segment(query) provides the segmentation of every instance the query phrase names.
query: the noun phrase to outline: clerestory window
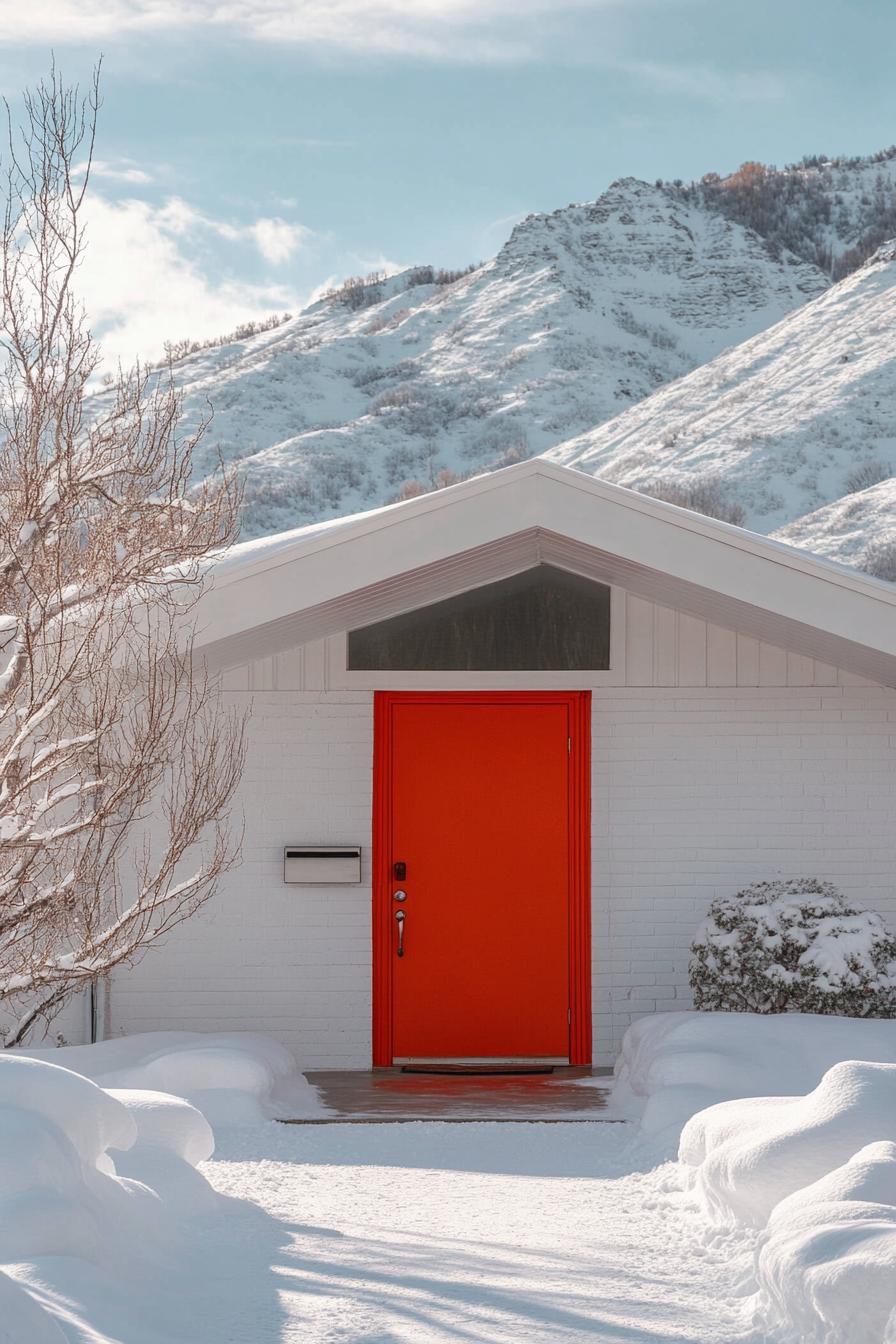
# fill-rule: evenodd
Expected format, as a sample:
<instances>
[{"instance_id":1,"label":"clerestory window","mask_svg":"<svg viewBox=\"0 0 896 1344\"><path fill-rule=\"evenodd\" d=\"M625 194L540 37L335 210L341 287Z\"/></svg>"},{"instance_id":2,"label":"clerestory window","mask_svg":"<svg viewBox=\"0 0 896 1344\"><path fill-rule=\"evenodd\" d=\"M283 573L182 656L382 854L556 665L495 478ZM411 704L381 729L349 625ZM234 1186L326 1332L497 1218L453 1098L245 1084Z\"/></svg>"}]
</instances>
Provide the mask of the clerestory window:
<instances>
[{"instance_id":1,"label":"clerestory window","mask_svg":"<svg viewBox=\"0 0 896 1344\"><path fill-rule=\"evenodd\" d=\"M608 670L610 665L610 587L549 565L539 565L524 572L350 632L348 638L348 669L358 671L403 671Z\"/></svg>"}]
</instances>

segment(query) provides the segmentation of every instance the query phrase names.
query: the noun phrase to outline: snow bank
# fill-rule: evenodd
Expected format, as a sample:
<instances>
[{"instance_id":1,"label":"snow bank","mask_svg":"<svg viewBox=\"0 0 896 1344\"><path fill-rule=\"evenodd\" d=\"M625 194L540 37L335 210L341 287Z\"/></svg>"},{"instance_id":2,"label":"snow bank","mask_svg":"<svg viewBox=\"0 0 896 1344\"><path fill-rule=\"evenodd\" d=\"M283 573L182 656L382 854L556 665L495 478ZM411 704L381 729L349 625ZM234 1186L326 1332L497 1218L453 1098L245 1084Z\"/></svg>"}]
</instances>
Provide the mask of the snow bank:
<instances>
[{"instance_id":1,"label":"snow bank","mask_svg":"<svg viewBox=\"0 0 896 1344\"><path fill-rule=\"evenodd\" d=\"M120 1286L141 1263L163 1273L184 1247L186 1218L205 1213L222 1201L195 1166L210 1156L214 1146L211 1129L199 1111L180 1098L142 1091L106 1091L85 1076L42 1059L0 1052L0 1263L7 1273L0 1273L0 1340L16 1344L53 1344L66 1337L17 1276L27 1279L29 1268L51 1262L82 1265L81 1277L94 1284L99 1273Z\"/></svg>"},{"instance_id":2,"label":"snow bank","mask_svg":"<svg viewBox=\"0 0 896 1344\"><path fill-rule=\"evenodd\" d=\"M896 1339L896 1143L878 1141L859 1150L848 1161L809 1186L785 1198L772 1213L757 1257L757 1276L760 1292L760 1311L767 1328L785 1327L806 1344L892 1344Z\"/></svg>"},{"instance_id":3,"label":"snow bank","mask_svg":"<svg viewBox=\"0 0 896 1344\"><path fill-rule=\"evenodd\" d=\"M681 1130L679 1157L688 1205L714 1239L757 1229L754 1275L756 1320L765 1338L809 1344L896 1344L896 1021L793 1014L771 1016L731 1013L680 1013L644 1019L627 1032L618 1068L612 1104L640 1107L642 1131L663 1143Z\"/></svg>"},{"instance_id":4,"label":"snow bank","mask_svg":"<svg viewBox=\"0 0 896 1344\"><path fill-rule=\"evenodd\" d=\"M812 1092L803 1097L746 1099L723 1103L697 1114L684 1127L678 1157L689 1169L707 1219L715 1225L764 1227L778 1203L831 1172L868 1144L896 1135L896 1065L846 1061L831 1068Z\"/></svg>"},{"instance_id":5,"label":"snow bank","mask_svg":"<svg viewBox=\"0 0 896 1344\"><path fill-rule=\"evenodd\" d=\"M213 1126L258 1123L280 1111L281 1098L287 1098L291 1113L317 1113L316 1091L296 1073L295 1061L284 1047L264 1035L245 1033L156 1032L118 1038L90 1045L15 1052L58 1064L81 1074L104 1088L170 1093L188 1100Z\"/></svg>"},{"instance_id":6,"label":"snow bank","mask_svg":"<svg viewBox=\"0 0 896 1344\"><path fill-rule=\"evenodd\" d=\"M0 1344L68 1344L69 1338L55 1321L31 1295L26 1288L4 1273L0 1272Z\"/></svg>"},{"instance_id":7,"label":"snow bank","mask_svg":"<svg viewBox=\"0 0 896 1344\"><path fill-rule=\"evenodd\" d=\"M829 1068L847 1059L896 1064L896 1020L844 1018L810 1014L682 1013L659 1014L639 1020L625 1033L610 1104L622 1113L638 1117L644 1134L673 1143L687 1120L704 1108L733 1098L787 1096L811 1092Z\"/></svg>"},{"instance_id":8,"label":"snow bank","mask_svg":"<svg viewBox=\"0 0 896 1344\"><path fill-rule=\"evenodd\" d=\"M126 1108L86 1079L52 1064L0 1055L0 1263L43 1255L94 1255L105 1239L104 1215L118 1192L113 1190L114 1168L108 1150L129 1148L136 1140L137 1126Z\"/></svg>"}]
</instances>

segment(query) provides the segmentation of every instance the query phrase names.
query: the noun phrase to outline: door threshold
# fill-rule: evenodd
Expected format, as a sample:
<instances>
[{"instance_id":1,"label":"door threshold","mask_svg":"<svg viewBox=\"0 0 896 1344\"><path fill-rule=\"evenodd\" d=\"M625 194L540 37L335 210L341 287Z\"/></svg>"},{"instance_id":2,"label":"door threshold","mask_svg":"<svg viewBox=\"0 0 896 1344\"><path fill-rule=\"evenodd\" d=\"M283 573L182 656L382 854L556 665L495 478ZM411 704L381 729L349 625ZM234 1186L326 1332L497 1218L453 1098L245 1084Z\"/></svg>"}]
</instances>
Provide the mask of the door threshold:
<instances>
[{"instance_id":1,"label":"door threshold","mask_svg":"<svg viewBox=\"0 0 896 1344\"><path fill-rule=\"evenodd\" d=\"M533 1066L544 1067L569 1066L569 1056L484 1056L478 1055L456 1056L395 1056L392 1060L393 1067L416 1066L431 1066L460 1065L465 1067L492 1066L508 1067Z\"/></svg>"},{"instance_id":2,"label":"door threshold","mask_svg":"<svg viewBox=\"0 0 896 1344\"><path fill-rule=\"evenodd\" d=\"M479 1076L510 1076L549 1075L554 1073L554 1064L501 1064L479 1063L471 1064L449 1063L414 1063L401 1065L399 1070L404 1074L427 1075Z\"/></svg>"}]
</instances>

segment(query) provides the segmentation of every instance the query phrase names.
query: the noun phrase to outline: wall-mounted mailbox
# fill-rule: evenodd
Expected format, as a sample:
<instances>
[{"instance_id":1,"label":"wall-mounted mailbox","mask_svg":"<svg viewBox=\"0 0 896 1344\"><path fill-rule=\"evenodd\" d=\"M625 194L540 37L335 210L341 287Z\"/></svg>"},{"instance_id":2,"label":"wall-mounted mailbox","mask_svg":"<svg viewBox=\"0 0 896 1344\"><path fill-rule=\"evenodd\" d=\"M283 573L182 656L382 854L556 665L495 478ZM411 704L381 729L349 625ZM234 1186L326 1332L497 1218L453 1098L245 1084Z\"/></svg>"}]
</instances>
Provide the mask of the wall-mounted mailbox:
<instances>
[{"instance_id":1,"label":"wall-mounted mailbox","mask_svg":"<svg viewBox=\"0 0 896 1344\"><path fill-rule=\"evenodd\" d=\"M322 885L335 884L356 884L361 882L361 846L292 845L284 848L284 881L288 884Z\"/></svg>"}]
</instances>

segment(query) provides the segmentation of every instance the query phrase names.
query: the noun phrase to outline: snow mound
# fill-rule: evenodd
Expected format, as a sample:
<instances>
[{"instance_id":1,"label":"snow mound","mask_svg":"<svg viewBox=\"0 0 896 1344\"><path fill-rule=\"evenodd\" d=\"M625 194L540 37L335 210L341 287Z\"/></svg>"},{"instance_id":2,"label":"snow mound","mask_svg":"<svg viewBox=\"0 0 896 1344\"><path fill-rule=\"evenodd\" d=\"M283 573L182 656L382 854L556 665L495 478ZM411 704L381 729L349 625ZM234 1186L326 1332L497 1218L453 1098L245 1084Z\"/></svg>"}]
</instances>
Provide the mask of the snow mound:
<instances>
[{"instance_id":1,"label":"snow mound","mask_svg":"<svg viewBox=\"0 0 896 1344\"><path fill-rule=\"evenodd\" d=\"M896 1337L896 1142L870 1143L821 1179L783 1200L772 1213L759 1250L756 1269L762 1314L768 1327L785 1326L806 1344L891 1344Z\"/></svg>"},{"instance_id":2,"label":"snow mound","mask_svg":"<svg viewBox=\"0 0 896 1344\"><path fill-rule=\"evenodd\" d=\"M210 1127L201 1114L180 1098L143 1091L108 1092L81 1074L44 1060L10 1052L0 1055L0 1263L8 1273L0 1275L0 1340L16 1344L54 1344L65 1337L26 1285L32 1272L38 1281L56 1265L74 1282L116 1284L116 1290L144 1265L163 1275L185 1247L188 1220L217 1206L222 1201L194 1165L210 1156L214 1146Z\"/></svg>"},{"instance_id":3,"label":"snow mound","mask_svg":"<svg viewBox=\"0 0 896 1344\"><path fill-rule=\"evenodd\" d=\"M211 1127L202 1113L182 1098L165 1093L139 1090L110 1089L107 1094L124 1106L135 1123L138 1145L166 1150L193 1166L209 1159L214 1151L214 1137Z\"/></svg>"},{"instance_id":4,"label":"snow mound","mask_svg":"<svg viewBox=\"0 0 896 1344\"><path fill-rule=\"evenodd\" d=\"M26 1288L4 1273L0 1272L0 1344L68 1344L68 1337L56 1322L31 1295Z\"/></svg>"},{"instance_id":5,"label":"snow mound","mask_svg":"<svg viewBox=\"0 0 896 1344\"><path fill-rule=\"evenodd\" d=\"M896 1065L896 1020L855 1019L813 1014L683 1013L660 1014L639 1020L626 1032L617 1066L611 1104L622 1113L639 1118L642 1132L667 1142L676 1140L684 1123L702 1109L735 1098L784 1096L810 1092L830 1068L844 1060L863 1060Z\"/></svg>"},{"instance_id":6,"label":"snow mound","mask_svg":"<svg viewBox=\"0 0 896 1344\"><path fill-rule=\"evenodd\" d=\"M24 1051L29 1057L58 1063L109 1089L173 1094L189 1101L213 1125L260 1123L277 1109L275 1097L288 1086L291 1091L300 1086L295 1076L295 1062L286 1048L264 1035L249 1033L156 1032L123 1037L89 1045ZM304 1084L310 1095L314 1090Z\"/></svg>"},{"instance_id":7,"label":"snow mound","mask_svg":"<svg viewBox=\"0 0 896 1344\"><path fill-rule=\"evenodd\" d=\"M214 1134L205 1116L183 1098L167 1094L148 1091L110 1089L108 1094L123 1105L136 1123L137 1140L126 1152L115 1155L115 1170L118 1175L148 1187L163 1203L162 1217L189 1215L214 1209L219 1202L217 1195L196 1167L211 1157L215 1147Z\"/></svg>"},{"instance_id":8,"label":"snow mound","mask_svg":"<svg viewBox=\"0 0 896 1344\"><path fill-rule=\"evenodd\" d=\"M896 1021L798 1014L682 1013L643 1019L625 1035L612 1103L641 1107L643 1129L667 1142L689 1115L680 1138L679 1159L686 1204L703 1227L712 1229L710 1243L736 1249L738 1242L753 1260L755 1325L762 1327L762 1338L789 1344L896 1344Z\"/></svg>"},{"instance_id":9,"label":"snow mound","mask_svg":"<svg viewBox=\"0 0 896 1344\"><path fill-rule=\"evenodd\" d=\"M210 1156L214 1146L210 1128L200 1113L179 1098L144 1092L107 1092L83 1076L49 1062L0 1054L0 1264L50 1255L73 1256L100 1264L118 1258L130 1235L147 1236L155 1229L162 1243L172 1235L151 1174L162 1168L168 1189L179 1172L201 1204L209 1187L193 1167Z\"/></svg>"},{"instance_id":10,"label":"snow mound","mask_svg":"<svg viewBox=\"0 0 896 1344\"><path fill-rule=\"evenodd\" d=\"M803 1097L751 1098L723 1103L695 1115L683 1129L678 1159L692 1169L692 1182L707 1217L715 1225L764 1227L773 1209L784 1199L831 1172L867 1144L896 1135L896 1065L847 1060L831 1068L812 1092Z\"/></svg>"}]
</instances>

